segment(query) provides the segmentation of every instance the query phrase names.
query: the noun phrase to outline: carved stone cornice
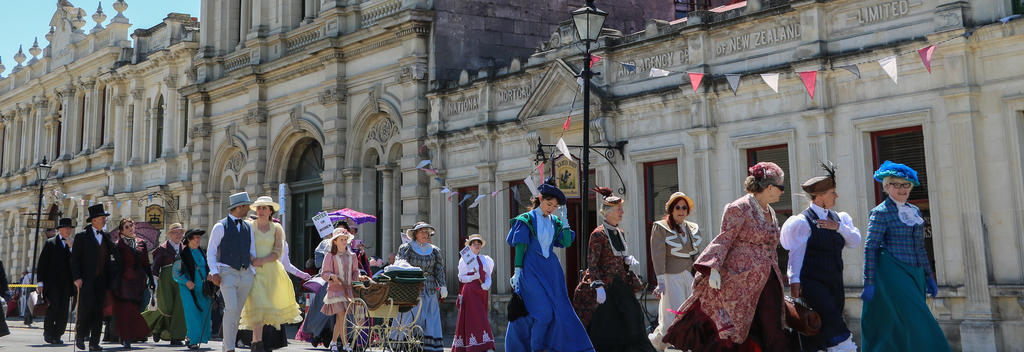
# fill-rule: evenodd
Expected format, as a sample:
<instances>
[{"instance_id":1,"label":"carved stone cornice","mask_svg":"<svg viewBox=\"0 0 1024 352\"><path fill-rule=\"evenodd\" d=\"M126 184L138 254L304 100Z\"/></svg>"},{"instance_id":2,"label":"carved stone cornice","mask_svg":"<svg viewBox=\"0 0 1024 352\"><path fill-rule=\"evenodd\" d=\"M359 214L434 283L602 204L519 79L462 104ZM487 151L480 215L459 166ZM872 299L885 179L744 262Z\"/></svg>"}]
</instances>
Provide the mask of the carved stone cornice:
<instances>
[{"instance_id":1,"label":"carved stone cornice","mask_svg":"<svg viewBox=\"0 0 1024 352\"><path fill-rule=\"evenodd\" d=\"M328 88L322 91L318 96L318 100L319 104L324 105L335 103L345 103L347 99L347 89L340 87L334 87Z\"/></svg>"},{"instance_id":2,"label":"carved stone cornice","mask_svg":"<svg viewBox=\"0 0 1024 352\"><path fill-rule=\"evenodd\" d=\"M250 125L260 123L265 123L268 118L268 110L263 107L258 107L249 110L245 116L244 120L247 125Z\"/></svg>"},{"instance_id":3,"label":"carved stone cornice","mask_svg":"<svg viewBox=\"0 0 1024 352\"><path fill-rule=\"evenodd\" d=\"M137 88L132 90L130 94L133 100L141 101L144 98L145 90L141 88Z\"/></svg>"},{"instance_id":4,"label":"carved stone cornice","mask_svg":"<svg viewBox=\"0 0 1024 352\"><path fill-rule=\"evenodd\" d=\"M212 125L208 123L201 123L192 127L190 133L190 137L194 139L195 138L207 138L211 136L212 130Z\"/></svg>"}]
</instances>

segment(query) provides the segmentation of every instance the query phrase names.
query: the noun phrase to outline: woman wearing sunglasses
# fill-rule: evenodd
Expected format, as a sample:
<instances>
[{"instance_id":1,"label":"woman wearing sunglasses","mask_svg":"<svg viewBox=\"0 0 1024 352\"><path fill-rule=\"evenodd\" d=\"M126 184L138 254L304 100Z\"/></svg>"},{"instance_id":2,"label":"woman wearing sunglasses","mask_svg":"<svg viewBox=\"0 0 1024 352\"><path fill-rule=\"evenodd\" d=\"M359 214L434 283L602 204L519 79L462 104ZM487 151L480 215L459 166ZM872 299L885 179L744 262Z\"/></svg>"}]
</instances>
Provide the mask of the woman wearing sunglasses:
<instances>
[{"instance_id":1,"label":"woman wearing sunglasses","mask_svg":"<svg viewBox=\"0 0 1024 352\"><path fill-rule=\"evenodd\" d=\"M905 165L886 160L873 175L876 181L882 183L887 199L871 210L865 247L863 304L861 321L862 351L903 351L908 350L931 351L949 351L950 347L942 331L928 307L925 298L926 293L934 298L937 294L937 286L925 246L924 230L925 221L920 210L908 201L912 188L920 184L916 171Z\"/></svg>"},{"instance_id":2,"label":"woman wearing sunglasses","mask_svg":"<svg viewBox=\"0 0 1024 352\"><path fill-rule=\"evenodd\" d=\"M748 169L749 175L743 183L748 194L725 206L720 234L711 241L694 263L697 272L693 286L694 292L678 310L682 313L670 327L663 341L683 350L706 351L748 350L781 351L787 350L787 338L783 329L783 276L779 268L776 249L779 243L779 225L770 204L778 201L784 190L784 173L778 165L770 162L760 162Z\"/></svg>"},{"instance_id":3,"label":"woman wearing sunglasses","mask_svg":"<svg viewBox=\"0 0 1024 352\"><path fill-rule=\"evenodd\" d=\"M662 340L669 326L676 316L667 310L679 308L692 294L693 276L692 272L694 260L700 252L703 240L698 233L699 225L686 219L694 205L693 200L681 192L674 192L665 205L666 215L652 226L650 239L651 259L657 279L657 286L654 290L654 295L660 299L658 309L658 326L648 337L658 350L663 351L668 347Z\"/></svg>"}]
</instances>

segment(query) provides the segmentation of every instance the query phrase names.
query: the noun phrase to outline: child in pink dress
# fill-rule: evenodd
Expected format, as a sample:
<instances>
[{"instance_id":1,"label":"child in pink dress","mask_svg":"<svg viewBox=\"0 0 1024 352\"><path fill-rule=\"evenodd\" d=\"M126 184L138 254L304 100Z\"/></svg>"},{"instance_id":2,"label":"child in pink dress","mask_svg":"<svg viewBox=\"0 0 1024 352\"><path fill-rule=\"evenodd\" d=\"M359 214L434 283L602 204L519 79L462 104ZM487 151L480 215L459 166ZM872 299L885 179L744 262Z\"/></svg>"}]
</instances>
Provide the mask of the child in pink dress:
<instances>
[{"instance_id":1,"label":"child in pink dress","mask_svg":"<svg viewBox=\"0 0 1024 352\"><path fill-rule=\"evenodd\" d=\"M324 258L321 276L327 280L328 286L321 312L327 315L336 315L336 319L332 338L331 351L339 351L337 341L341 336L343 351L351 351L348 340L347 328L345 319L349 304L354 297L352 289L352 283L357 280L361 280L356 257L347 247L353 235L343 228L336 228L333 233L330 241L331 245L329 255Z\"/></svg>"}]
</instances>

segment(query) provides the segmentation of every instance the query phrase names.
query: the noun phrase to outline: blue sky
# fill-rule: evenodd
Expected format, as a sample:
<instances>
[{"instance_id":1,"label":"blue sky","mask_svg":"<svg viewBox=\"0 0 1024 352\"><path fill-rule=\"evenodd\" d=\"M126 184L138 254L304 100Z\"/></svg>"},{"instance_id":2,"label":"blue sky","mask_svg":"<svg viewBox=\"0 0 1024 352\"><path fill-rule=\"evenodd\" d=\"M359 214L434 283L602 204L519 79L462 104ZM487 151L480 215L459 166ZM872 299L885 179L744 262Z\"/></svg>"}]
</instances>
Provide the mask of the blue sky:
<instances>
[{"instance_id":1,"label":"blue sky","mask_svg":"<svg viewBox=\"0 0 1024 352\"><path fill-rule=\"evenodd\" d=\"M0 57L7 69L4 73L5 77L16 64L13 58L18 49L19 45L23 45L26 56L31 57L27 49L32 46L34 38L38 37L40 47L46 47L45 35L49 30L49 21L56 10L57 0L0 0L5 9L0 12ZM170 12L186 13L199 18L201 0L125 0L128 6L124 14L133 26L128 33L140 28L148 28L160 23ZM86 19L87 23L84 29L88 32L95 24L91 17L96 10L98 3L102 3L103 12L108 16L104 26L117 14L112 5L115 0L69 0L77 7L83 8L88 15Z\"/></svg>"}]
</instances>

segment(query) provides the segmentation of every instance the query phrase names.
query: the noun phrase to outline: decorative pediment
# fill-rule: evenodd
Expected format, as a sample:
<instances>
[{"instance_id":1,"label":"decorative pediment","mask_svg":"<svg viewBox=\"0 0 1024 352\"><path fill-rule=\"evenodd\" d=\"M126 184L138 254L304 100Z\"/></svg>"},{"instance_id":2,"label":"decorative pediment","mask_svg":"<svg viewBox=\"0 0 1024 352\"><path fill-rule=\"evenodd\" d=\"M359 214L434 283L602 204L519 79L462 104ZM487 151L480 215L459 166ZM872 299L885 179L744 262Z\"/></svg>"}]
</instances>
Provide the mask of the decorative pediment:
<instances>
[{"instance_id":1,"label":"decorative pediment","mask_svg":"<svg viewBox=\"0 0 1024 352\"><path fill-rule=\"evenodd\" d=\"M582 108L583 98L576 74L576 69L560 59L551 63L543 77L529 98L524 104L518 115L519 120L525 122L529 119L554 115L564 115L573 110ZM601 98L599 89L592 83L591 88L591 106L599 105Z\"/></svg>"}]
</instances>

